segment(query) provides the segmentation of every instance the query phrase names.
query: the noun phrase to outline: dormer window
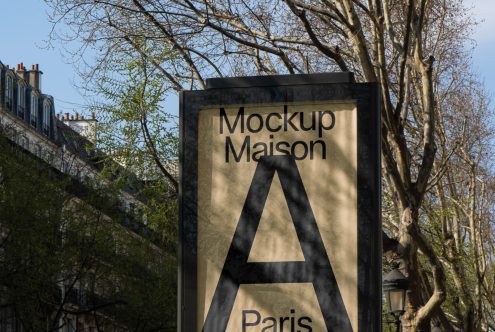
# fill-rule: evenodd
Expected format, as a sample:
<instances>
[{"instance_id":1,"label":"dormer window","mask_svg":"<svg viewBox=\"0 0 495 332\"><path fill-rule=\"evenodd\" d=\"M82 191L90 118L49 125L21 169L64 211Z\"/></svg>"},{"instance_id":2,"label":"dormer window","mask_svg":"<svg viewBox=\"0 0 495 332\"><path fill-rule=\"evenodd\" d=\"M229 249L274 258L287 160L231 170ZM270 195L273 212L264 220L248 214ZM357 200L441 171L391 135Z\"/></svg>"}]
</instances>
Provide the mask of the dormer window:
<instances>
[{"instance_id":1,"label":"dormer window","mask_svg":"<svg viewBox=\"0 0 495 332\"><path fill-rule=\"evenodd\" d=\"M18 115L22 117L24 116L25 108L25 96L26 92L25 83L21 81L18 84L17 103L17 111Z\"/></svg>"},{"instance_id":2,"label":"dormer window","mask_svg":"<svg viewBox=\"0 0 495 332\"><path fill-rule=\"evenodd\" d=\"M13 96L14 78L9 74L11 73L7 73L6 78L6 82L5 87L6 85L5 94L5 102L7 109L12 110L13 106Z\"/></svg>"},{"instance_id":3,"label":"dormer window","mask_svg":"<svg viewBox=\"0 0 495 332\"><path fill-rule=\"evenodd\" d=\"M50 102L46 101L43 106L43 111L42 128L43 132L48 135L50 126L50 116L51 106Z\"/></svg>"},{"instance_id":4,"label":"dormer window","mask_svg":"<svg viewBox=\"0 0 495 332\"><path fill-rule=\"evenodd\" d=\"M38 98L37 94L33 92L31 96L31 101L30 116L30 120L31 126L36 127L37 127L38 113Z\"/></svg>"}]
</instances>

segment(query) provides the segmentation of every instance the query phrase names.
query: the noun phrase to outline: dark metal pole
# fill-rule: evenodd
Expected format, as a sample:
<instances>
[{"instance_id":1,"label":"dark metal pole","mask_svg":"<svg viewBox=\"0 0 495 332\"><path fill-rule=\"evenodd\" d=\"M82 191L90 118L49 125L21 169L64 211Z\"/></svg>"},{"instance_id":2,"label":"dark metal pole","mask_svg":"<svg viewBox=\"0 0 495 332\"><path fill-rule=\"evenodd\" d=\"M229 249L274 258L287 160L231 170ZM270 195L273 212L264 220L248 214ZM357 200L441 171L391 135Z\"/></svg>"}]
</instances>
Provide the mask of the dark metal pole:
<instances>
[{"instance_id":1,"label":"dark metal pole","mask_svg":"<svg viewBox=\"0 0 495 332\"><path fill-rule=\"evenodd\" d=\"M396 332L401 332L401 324L400 315L394 315L396 327Z\"/></svg>"}]
</instances>

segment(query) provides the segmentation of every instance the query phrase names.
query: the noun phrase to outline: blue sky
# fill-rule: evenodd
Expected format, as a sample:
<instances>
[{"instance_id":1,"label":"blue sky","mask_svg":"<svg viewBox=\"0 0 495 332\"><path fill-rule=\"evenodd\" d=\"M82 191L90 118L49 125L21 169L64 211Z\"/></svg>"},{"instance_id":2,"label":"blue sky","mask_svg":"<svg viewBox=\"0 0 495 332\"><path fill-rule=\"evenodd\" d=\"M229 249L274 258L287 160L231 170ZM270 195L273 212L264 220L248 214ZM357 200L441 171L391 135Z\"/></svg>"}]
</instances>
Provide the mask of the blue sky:
<instances>
[{"instance_id":1,"label":"blue sky","mask_svg":"<svg viewBox=\"0 0 495 332\"><path fill-rule=\"evenodd\" d=\"M12 66L22 62L28 68L33 64L38 64L43 72L42 85L42 91L55 97L56 112L69 111L77 108L78 104L82 104L84 99L73 86L77 78L71 65L64 62L61 52L56 49L46 49L46 40L51 27L47 20L46 5L40 0L0 0L0 10L1 14L0 25L1 36L0 59L4 64Z\"/></svg>"},{"instance_id":2,"label":"blue sky","mask_svg":"<svg viewBox=\"0 0 495 332\"><path fill-rule=\"evenodd\" d=\"M74 86L77 79L73 66L65 61L56 43L54 48L46 49L47 37L51 27L47 20L46 12L48 9L42 0L0 0L0 11L1 15L0 26L1 37L0 60L5 64L13 66L22 61L26 67L38 63L44 73L42 87L44 92L54 96L57 112L69 112L80 109L79 105L84 104L84 98ZM490 95L495 99L495 66L494 62L495 54L495 19L493 15L495 11L495 0L468 0L477 19L482 21L474 32L472 37L476 42L477 46L474 52L473 61L475 71L480 74ZM173 98L166 103L170 110L178 108L177 98Z\"/></svg>"},{"instance_id":3,"label":"blue sky","mask_svg":"<svg viewBox=\"0 0 495 332\"><path fill-rule=\"evenodd\" d=\"M495 99L495 67L494 63L495 57L495 37L494 33L495 29L495 0L471 0L466 3L470 3L472 7L473 13L480 22L472 37L476 42L476 46L473 57L473 66L475 70L482 78L491 97Z\"/></svg>"}]
</instances>

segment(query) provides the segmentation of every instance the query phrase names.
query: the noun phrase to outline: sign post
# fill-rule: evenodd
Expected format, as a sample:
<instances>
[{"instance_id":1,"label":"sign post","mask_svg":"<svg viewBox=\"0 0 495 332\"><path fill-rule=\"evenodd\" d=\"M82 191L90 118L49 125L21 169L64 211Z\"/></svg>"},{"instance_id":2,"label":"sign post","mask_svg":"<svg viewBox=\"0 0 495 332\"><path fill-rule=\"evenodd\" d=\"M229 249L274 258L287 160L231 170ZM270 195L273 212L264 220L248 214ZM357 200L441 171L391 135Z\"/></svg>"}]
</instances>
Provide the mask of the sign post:
<instances>
[{"instance_id":1,"label":"sign post","mask_svg":"<svg viewBox=\"0 0 495 332\"><path fill-rule=\"evenodd\" d=\"M312 331L359 332L380 331L381 303L380 140L379 92L376 84L355 84L350 73L325 74L210 79L206 90L182 92L181 97L181 169L178 330L185 332L281 332Z\"/></svg>"}]
</instances>

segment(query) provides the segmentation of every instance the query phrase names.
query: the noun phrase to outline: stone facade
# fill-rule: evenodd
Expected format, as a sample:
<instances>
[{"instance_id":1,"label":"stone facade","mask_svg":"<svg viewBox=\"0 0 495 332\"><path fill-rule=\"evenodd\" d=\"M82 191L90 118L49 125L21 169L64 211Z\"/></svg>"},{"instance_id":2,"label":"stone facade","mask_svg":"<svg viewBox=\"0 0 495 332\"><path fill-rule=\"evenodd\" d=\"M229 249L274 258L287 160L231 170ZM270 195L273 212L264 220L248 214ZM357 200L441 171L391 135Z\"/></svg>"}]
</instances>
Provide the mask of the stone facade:
<instances>
[{"instance_id":1,"label":"stone facade","mask_svg":"<svg viewBox=\"0 0 495 332\"><path fill-rule=\"evenodd\" d=\"M80 187L87 191L87 183L95 183L99 186L105 186L107 181L100 176L100 172L104 166L102 162L103 158L94 147L96 135L96 121L93 115L86 119L78 115L56 115L54 98L40 91L42 74L38 65L34 65L28 71L21 62L15 69L0 63L0 135L4 135L20 149L72 180L75 188L73 202L77 203L84 200L83 195L79 195ZM140 238L148 246L153 247L157 254L161 254L162 249L150 240L152 231L146 226L146 218L136 212L144 203L135 197L140 181L129 173L131 187L122 189L119 193L118 214L112 215L110 211L103 211L106 218L121 225L134 238ZM61 318L59 331L96 331L93 323L95 312L90 315L77 317L69 314ZM0 331L23 331L22 327L13 317L11 308L0 306ZM84 304L84 292L77 288L70 289L70 294L64 294L66 290L62 284L60 288L61 296L71 299L70 307L72 311ZM116 331L128 330L116 323L109 325L107 319L106 324Z\"/></svg>"}]
</instances>

